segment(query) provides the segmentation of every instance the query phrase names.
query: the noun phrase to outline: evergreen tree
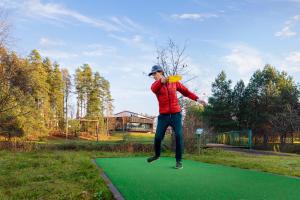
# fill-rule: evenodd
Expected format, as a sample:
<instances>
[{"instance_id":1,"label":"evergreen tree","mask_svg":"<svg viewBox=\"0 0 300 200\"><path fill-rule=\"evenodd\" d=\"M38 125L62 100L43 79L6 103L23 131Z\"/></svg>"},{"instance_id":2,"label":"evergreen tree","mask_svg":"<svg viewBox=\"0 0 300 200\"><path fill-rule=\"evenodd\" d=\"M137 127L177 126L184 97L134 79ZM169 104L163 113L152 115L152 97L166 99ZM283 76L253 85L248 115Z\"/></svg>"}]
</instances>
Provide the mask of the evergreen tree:
<instances>
[{"instance_id":1,"label":"evergreen tree","mask_svg":"<svg viewBox=\"0 0 300 200\"><path fill-rule=\"evenodd\" d=\"M60 72L59 65L56 63L54 63L54 68L51 74L50 91L50 102L52 115L52 119L55 123L55 128L61 128L62 130L64 123L64 114L63 116L64 110L64 85L61 70Z\"/></svg>"},{"instance_id":2,"label":"evergreen tree","mask_svg":"<svg viewBox=\"0 0 300 200\"><path fill-rule=\"evenodd\" d=\"M236 125L236 123L233 119L234 115L234 106L232 102L232 98L231 81L226 79L226 75L224 71L222 71L215 80L212 84L212 97L209 98L209 106L207 106L205 110L204 115L206 117L206 121L209 121L209 125L214 128L217 132L222 132L230 130L235 129Z\"/></svg>"},{"instance_id":3,"label":"evergreen tree","mask_svg":"<svg viewBox=\"0 0 300 200\"><path fill-rule=\"evenodd\" d=\"M88 95L87 108L87 117L92 118L98 118L101 116L103 116L101 108L101 104L102 104L100 97L101 89L101 78L99 73L97 71L94 75L92 84Z\"/></svg>"}]
</instances>

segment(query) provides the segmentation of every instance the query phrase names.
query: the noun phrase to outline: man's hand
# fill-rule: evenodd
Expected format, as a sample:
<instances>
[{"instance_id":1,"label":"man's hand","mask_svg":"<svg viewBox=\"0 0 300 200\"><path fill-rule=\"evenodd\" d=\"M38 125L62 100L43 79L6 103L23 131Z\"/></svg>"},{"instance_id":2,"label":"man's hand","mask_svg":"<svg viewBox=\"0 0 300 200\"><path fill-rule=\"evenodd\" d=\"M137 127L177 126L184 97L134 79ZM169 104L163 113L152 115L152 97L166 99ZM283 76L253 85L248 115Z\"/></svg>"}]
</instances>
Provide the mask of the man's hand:
<instances>
[{"instance_id":1,"label":"man's hand","mask_svg":"<svg viewBox=\"0 0 300 200\"><path fill-rule=\"evenodd\" d=\"M204 106L208 104L204 101L198 98L197 101L198 103L203 105Z\"/></svg>"},{"instance_id":2,"label":"man's hand","mask_svg":"<svg viewBox=\"0 0 300 200\"><path fill-rule=\"evenodd\" d=\"M160 80L162 81L160 82L164 84L168 82L168 78L167 78L163 76L162 76Z\"/></svg>"}]
</instances>

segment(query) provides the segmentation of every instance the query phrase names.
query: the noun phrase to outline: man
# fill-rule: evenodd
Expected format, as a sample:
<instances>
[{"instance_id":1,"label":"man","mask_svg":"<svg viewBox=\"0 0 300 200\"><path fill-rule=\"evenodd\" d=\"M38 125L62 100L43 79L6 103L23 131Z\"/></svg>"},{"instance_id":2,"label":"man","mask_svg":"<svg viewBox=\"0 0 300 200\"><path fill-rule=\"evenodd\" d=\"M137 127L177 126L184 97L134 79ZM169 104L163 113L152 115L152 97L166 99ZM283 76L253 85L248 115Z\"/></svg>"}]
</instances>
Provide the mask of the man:
<instances>
[{"instance_id":1,"label":"man","mask_svg":"<svg viewBox=\"0 0 300 200\"><path fill-rule=\"evenodd\" d=\"M153 76L155 80L151 87L151 89L156 96L158 100L159 104L159 113L156 132L154 142L155 155L146 160L150 163L158 159L159 159L161 150L161 142L164 138L165 132L168 126L171 126L175 133L176 145L176 164L175 168L180 169L184 168L182 164L183 142L182 119L181 109L178 100L176 92L180 92L182 95L200 103L205 105L206 103L198 98L199 97L190 91L183 85L179 82L171 83L168 82L168 78L165 77L163 70L161 66L155 65L149 74L149 76Z\"/></svg>"}]
</instances>

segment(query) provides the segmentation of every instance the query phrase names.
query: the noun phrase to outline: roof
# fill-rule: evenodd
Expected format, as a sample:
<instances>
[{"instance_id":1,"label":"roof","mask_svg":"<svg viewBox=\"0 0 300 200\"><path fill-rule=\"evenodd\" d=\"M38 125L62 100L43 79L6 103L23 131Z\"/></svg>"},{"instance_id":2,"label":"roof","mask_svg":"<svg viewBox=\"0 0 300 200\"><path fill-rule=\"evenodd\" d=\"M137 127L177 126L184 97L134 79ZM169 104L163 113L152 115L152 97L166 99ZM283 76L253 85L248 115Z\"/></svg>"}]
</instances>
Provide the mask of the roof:
<instances>
[{"instance_id":1,"label":"roof","mask_svg":"<svg viewBox=\"0 0 300 200\"><path fill-rule=\"evenodd\" d=\"M126 111L124 111L114 114L114 117L125 117L123 116L132 117L132 116L136 117L148 119L152 119L154 118L150 117L140 114L134 112L128 111L124 110Z\"/></svg>"}]
</instances>

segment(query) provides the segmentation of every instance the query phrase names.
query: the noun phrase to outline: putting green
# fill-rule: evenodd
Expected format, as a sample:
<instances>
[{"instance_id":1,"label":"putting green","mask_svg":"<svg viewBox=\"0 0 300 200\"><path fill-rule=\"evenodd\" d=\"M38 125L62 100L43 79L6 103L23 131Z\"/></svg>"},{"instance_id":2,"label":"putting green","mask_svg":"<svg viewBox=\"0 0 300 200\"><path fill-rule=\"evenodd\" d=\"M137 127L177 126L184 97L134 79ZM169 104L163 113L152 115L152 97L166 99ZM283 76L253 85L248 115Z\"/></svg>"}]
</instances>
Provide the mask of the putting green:
<instances>
[{"instance_id":1,"label":"putting green","mask_svg":"<svg viewBox=\"0 0 300 200\"><path fill-rule=\"evenodd\" d=\"M135 200L173 199L188 200L192 199L235 200L247 200L252 199L259 200L266 199L293 200L300 199L300 179L293 178L255 171L198 162L187 160L182 161L184 168L180 170L174 169L175 159L168 157L163 157L159 160L150 164L146 162L146 158L142 157L132 157L128 158L100 158L96 159L96 163L100 166L126 200Z\"/></svg>"}]
</instances>

